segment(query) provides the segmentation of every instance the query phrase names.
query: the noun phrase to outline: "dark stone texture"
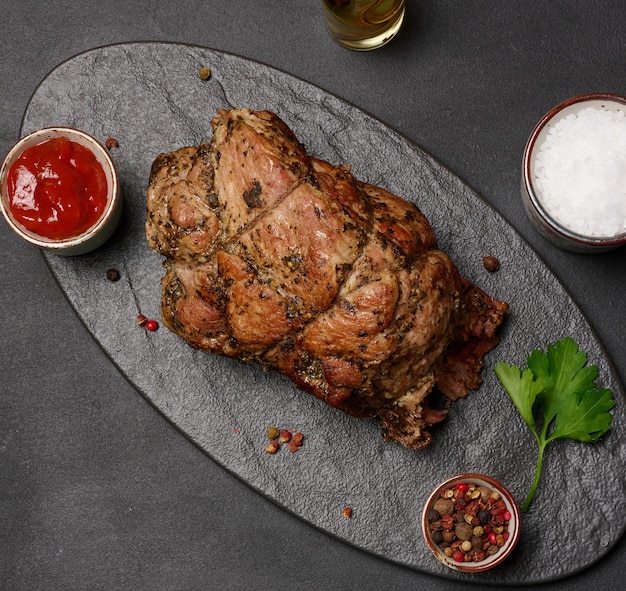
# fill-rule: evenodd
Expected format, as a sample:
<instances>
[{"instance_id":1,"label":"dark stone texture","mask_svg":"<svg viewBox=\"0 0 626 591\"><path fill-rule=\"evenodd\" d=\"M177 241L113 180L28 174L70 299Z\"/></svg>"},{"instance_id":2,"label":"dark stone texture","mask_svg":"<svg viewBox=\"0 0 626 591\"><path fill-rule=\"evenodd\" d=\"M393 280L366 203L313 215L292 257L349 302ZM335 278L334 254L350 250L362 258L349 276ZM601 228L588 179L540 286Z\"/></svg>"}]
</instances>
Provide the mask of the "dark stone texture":
<instances>
[{"instance_id":1,"label":"dark stone texture","mask_svg":"<svg viewBox=\"0 0 626 591\"><path fill-rule=\"evenodd\" d=\"M410 141L362 111L310 84L262 64L217 51L182 44L132 43L105 47L84 53L60 65L43 81L28 105L21 132L49 125L73 125L100 138L115 137L120 144L112 153L119 172L126 204L122 224L114 238L99 252L71 259L45 255L48 264L80 318L118 368L154 406L199 447L251 487L309 523L357 547L400 564L445 577L496 584L522 584L557 579L589 566L607 552L622 535L626 503L624 405L622 388L596 336L559 281L515 230L456 175ZM511 306L501 345L488 356L482 389L458 403L428 449L417 453L383 441L376 422L352 419L295 390L284 378L241 363L192 350L165 329L149 334L135 326L135 315L159 316L161 258L147 248L143 232L146 189L150 166L158 153L211 139L210 120L218 108L243 107L272 109L287 122L311 153L337 164L351 163L355 175L415 202L433 223L441 248L451 256L464 275ZM455 573L439 565L429 554L420 535L420 513L425 498L438 481L460 471L479 471L501 479L521 503L533 476L536 454L535 441L492 373L497 359L522 365L531 350L572 335L600 369L601 383L616 393L614 429L602 443L591 445L561 441L548 448L541 484L531 511L524 516L520 546L504 567L475 577ZM266 426L274 424L303 431L306 445L296 454L267 455L264 451ZM488 274L481 261L486 254L500 259L500 271ZM105 273L113 266L122 273L119 282L108 282ZM203 82L197 74L201 67L211 67L211 79ZM354 507L352 520L341 518L342 507Z\"/></svg>"}]
</instances>

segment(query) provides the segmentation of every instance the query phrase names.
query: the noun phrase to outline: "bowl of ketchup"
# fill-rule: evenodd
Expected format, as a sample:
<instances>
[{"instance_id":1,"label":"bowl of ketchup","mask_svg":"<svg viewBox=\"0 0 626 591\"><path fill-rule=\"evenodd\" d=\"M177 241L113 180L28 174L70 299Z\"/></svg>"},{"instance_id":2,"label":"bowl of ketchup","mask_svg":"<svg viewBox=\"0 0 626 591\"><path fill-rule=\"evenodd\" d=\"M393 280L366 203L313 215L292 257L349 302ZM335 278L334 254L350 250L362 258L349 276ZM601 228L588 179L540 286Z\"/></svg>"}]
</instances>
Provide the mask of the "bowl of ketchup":
<instances>
[{"instance_id":1,"label":"bowl of ketchup","mask_svg":"<svg viewBox=\"0 0 626 591\"><path fill-rule=\"evenodd\" d=\"M120 221L122 205L117 173L109 152L103 144L83 131L65 127L51 127L37 130L20 139L6 156L0 171L0 208L9 225L20 237L35 245L68 256L84 254L101 246L112 234Z\"/></svg>"}]
</instances>

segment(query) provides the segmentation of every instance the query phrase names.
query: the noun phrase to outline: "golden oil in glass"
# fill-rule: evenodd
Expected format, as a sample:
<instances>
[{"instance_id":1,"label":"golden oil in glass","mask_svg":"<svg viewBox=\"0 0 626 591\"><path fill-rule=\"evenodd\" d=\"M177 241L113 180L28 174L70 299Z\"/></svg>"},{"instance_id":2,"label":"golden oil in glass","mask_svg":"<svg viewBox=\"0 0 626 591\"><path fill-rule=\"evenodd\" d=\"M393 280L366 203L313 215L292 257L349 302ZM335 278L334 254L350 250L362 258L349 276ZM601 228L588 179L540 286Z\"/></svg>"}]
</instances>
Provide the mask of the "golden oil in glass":
<instances>
[{"instance_id":1,"label":"golden oil in glass","mask_svg":"<svg viewBox=\"0 0 626 591\"><path fill-rule=\"evenodd\" d=\"M364 51L378 48L390 41L400 29L403 21L405 10L405 0L322 0L327 21L327 25L332 37L339 43L350 49Z\"/></svg>"}]
</instances>

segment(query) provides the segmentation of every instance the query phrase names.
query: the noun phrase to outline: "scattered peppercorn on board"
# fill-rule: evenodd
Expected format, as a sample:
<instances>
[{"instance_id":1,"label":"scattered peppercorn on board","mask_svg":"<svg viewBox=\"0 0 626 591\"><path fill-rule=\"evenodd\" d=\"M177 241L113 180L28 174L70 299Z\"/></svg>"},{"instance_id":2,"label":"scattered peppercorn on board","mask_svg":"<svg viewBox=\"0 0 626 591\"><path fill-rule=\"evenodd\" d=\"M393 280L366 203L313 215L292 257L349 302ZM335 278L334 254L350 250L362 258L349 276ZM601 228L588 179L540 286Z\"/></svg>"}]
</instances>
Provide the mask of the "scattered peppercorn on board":
<instances>
[{"instance_id":1,"label":"scattered peppercorn on board","mask_svg":"<svg viewBox=\"0 0 626 591\"><path fill-rule=\"evenodd\" d=\"M101 139L116 138L112 155L117 166L125 202L122 222L114 238L98 251L78 258L61 258L45 253L48 265L82 321L113 362L147 400L208 455L266 497L315 526L363 550L416 569L446 577L495 583L528 584L568 576L601 558L623 534L626 509L626 438L623 388L586 320L557 279L508 223L448 169L410 141L362 111L308 83L262 64L206 48L164 43L133 43L97 48L62 64L45 78L27 106L22 133L54 124L77 127ZM295 389L285 378L236 361L193 350L166 329L148 330L136 322L139 315L159 322L161 258L146 245L144 233L146 189L151 163L159 153L211 139L210 118L220 108L244 107L276 111L304 142L309 152L336 164L349 163L357 176L416 202L434 226L440 244L466 276L511 305L499 348L487 355L483 387L458 403L428 449L415 452L381 439L377 422L354 419ZM530 511L522 517L522 539L504 567L474 576L452 571L439 564L428 551L420 531L420 513L429 493L442 480L460 471L482 472L501 480L521 503L530 485L536 460L536 446L531 434L493 373L497 361L521 364L532 350L567 335L573 337L600 369L599 382L616 394L612 432L598 444L558 442L546 457L541 484ZM298 453L266 453L267 429L274 424L304 434ZM485 255L497 257L499 269L488 272L482 262ZM586 515L583 529L571 515ZM562 552L562 540L568 540L568 552ZM568 510L561 511L566 493ZM115 282L106 276L114 268Z\"/></svg>"}]
</instances>

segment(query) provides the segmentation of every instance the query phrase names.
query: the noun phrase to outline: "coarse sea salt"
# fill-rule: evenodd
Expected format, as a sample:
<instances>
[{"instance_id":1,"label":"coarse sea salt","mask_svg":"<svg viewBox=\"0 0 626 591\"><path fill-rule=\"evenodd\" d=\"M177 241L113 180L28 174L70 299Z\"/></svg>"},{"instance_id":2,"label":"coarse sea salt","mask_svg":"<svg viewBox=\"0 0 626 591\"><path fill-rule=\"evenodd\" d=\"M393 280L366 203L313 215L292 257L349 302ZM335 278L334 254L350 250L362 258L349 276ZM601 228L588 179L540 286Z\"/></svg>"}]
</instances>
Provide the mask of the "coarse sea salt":
<instances>
[{"instance_id":1,"label":"coarse sea salt","mask_svg":"<svg viewBox=\"0 0 626 591\"><path fill-rule=\"evenodd\" d=\"M551 125L542 143L536 146L533 180L538 198L550 216L564 227L580 235L588 237L613 237L626 231L626 117L624 111L590 106L569 114Z\"/></svg>"}]
</instances>

